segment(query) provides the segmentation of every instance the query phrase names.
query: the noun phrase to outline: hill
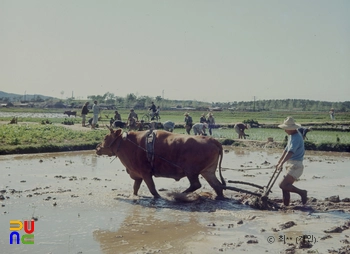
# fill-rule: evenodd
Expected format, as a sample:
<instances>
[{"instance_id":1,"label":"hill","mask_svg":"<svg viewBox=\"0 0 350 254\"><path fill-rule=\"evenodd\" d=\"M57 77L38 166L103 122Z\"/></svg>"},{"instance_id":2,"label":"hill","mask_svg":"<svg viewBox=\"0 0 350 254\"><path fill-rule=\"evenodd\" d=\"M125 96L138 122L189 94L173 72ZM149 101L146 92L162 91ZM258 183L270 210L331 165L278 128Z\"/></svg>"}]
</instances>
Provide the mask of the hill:
<instances>
[{"instance_id":1,"label":"hill","mask_svg":"<svg viewBox=\"0 0 350 254\"><path fill-rule=\"evenodd\" d=\"M33 95L29 94L20 95L20 94L9 93L1 91L0 92L0 101L31 101L46 100L54 97L52 97L36 94Z\"/></svg>"}]
</instances>

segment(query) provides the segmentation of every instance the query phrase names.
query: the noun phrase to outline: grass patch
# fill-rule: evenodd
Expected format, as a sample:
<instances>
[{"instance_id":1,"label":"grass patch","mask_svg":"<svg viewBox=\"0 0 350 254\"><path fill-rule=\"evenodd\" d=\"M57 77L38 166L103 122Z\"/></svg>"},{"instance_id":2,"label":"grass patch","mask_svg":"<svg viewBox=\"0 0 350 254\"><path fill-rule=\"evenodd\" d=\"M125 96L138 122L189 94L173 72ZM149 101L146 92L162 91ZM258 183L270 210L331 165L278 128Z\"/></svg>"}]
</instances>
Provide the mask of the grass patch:
<instances>
[{"instance_id":1,"label":"grass patch","mask_svg":"<svg viewBox=\"0 0 350 254\"><path fill-rule=\"evenodd\" d=\"M50 125L26 124L21 125L0 125L0 154L19 153L51 152L89 149L96 147L96 145L102 141L106 134L106 130L86 131L78 131L70 130L62 126Z\"/></svg>"}]
</instances>

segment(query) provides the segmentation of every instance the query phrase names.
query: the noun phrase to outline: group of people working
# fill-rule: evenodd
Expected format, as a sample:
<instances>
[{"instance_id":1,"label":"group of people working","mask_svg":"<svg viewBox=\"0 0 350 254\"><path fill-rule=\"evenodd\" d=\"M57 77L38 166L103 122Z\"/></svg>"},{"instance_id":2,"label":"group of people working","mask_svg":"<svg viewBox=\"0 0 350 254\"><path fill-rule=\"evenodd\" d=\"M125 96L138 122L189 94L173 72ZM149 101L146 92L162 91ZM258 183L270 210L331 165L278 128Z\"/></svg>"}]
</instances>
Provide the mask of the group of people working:
<instances>
[{"instance_id":1,"label":"group of people working","mask_svg":"<svg viewBox=\"0 0 350 254\"><path fill-rule=\"evenodd\" d=\"M199 123L197 123L193 124L193 120L189 113L186 112L184 115L185 117L184 121L185 123L185 129L188 135L189 134L190 136L190 132L193 128L194 135L206 135L206 129L210 130L209 131L209 134L212 135L212 129L215 128L215 119L212 112L209 112L206 117L205 114L202 114L199 120Z\"/></svg>"},{"instance_id":2,"label":"group of people working","mask_svg":"<svg viewBox=\"0 0 350 254\"><path fill-rule=\"evenodd\" d=\"M88 120L88 124L86 124L86 118L88 113L90 112L88 108L89 102L86 102L83 106L81 111L82 121L82 126L85 127L91 125L91 129L95 129L99 118L100 110L99 106L97 101L94 101L94 103L92 107L93 117Z\"/></svg>"}]
</instances>

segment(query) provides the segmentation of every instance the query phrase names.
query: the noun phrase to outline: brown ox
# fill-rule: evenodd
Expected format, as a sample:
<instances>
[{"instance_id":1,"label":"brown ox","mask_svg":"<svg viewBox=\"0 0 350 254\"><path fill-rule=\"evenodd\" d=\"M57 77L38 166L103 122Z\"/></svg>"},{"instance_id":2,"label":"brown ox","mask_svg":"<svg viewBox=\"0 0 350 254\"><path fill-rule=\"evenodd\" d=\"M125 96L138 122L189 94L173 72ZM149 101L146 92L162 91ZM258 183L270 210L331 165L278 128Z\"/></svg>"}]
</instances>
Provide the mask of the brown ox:
<instances>
[{"instance_id":1,"label":"brown ox","mask_svg":"<svg viewBox=\"0 0 350 254\"><path fill-rule=\"evenodd\" d=\"M184 177L188 178L191 186L183 192L187 193L192 192L201 187L198 175L202 175L215 191L218 198L223 198L223 190L226 185L221 173L221 164L223 153L222 145L216 140L210 137L202 136L192 136L179 134L175 134L160 130L154 132L156 136L152 152L146 142L148 131L128 132L124 132L120 129L114 130L110 128L110 133L106 135L103 142L97 146L96 151L97 155L117 156L125 167L130 176L134 181L134 195L137 195L138 191L143 180L144 180L149 190L154 197L160 197L157 191L152 176L172 178L177 181ZM219 163L219 171L222 184L217 178L215 174L218 163Z\"/></svg>"}]
</instances>

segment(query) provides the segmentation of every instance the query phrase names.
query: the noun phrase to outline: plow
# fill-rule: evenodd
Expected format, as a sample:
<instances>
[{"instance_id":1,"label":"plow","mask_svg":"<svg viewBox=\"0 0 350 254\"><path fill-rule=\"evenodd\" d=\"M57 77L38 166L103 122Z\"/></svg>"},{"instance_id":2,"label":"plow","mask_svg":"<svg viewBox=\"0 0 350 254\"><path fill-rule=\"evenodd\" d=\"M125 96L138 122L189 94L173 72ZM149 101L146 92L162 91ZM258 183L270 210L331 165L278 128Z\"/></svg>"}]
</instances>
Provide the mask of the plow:
<instances>
[{"instance_id":1,"label":"plow","mask_svg":"<svg viewBox=\"0 0 350 254\"><path fill-rule=\"evenodd\" d=\"M234 191L251 195L255 197L255 198L252 203L256 207L262 209L266 209L270 207L269 202L268 196L271 192L271 190L275 183L281 172L281 168L276 168L273 173L268 182L266 186L263 186L256 184L248 182L240 181L236 181L228 180L228 183L244 185L247 185L257 189L256 191L253 191L240 188L231 186L225 186L224 189Z\"/></svg>"}]
</instances>

